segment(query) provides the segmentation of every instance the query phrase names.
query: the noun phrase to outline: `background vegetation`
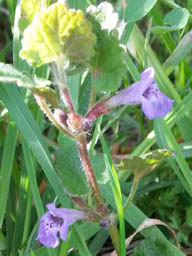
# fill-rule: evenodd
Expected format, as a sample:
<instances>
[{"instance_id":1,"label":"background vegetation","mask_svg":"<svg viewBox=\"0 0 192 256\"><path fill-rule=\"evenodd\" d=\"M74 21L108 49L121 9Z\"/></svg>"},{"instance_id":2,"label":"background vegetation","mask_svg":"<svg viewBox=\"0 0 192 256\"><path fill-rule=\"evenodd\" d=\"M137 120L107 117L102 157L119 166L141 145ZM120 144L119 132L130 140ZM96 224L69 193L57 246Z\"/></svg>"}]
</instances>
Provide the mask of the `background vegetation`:
<instances>
[{"instance_id":1,"label":"background vegetation","mask_svg":"<svg viewBox=\"0 0 192 256\"><path fill-rule=\"evenodd\" d=\"M90 132L89 141L94 136L95 142L92 141L92 147L102 154L103 150L97 133L99 128L104 136L112 157L117 163L124 158L143 155L153 149L165 148L175 152L175 156L164 161L149 175L140 181L134 201L125 215L126 227L126 237L132 234L146 216L162 220L175 230L177 238L185 255L192 255L192 175L191 171L192 163L192 69L191 54L192 42L191 21L192 1L150 0L146 1L146 12L141 5L141 1L137 0L127 1L127 9L123 9L123 1L110 1L121 19L125 18L128 23L121 39L121 43L127 48L127 55L126 62L127 72L123 79L121 87L126 87L139 78L139 73L150 64L156 69L156 79L160 89L168 96L175 100L173 110L165 118L148 121L144 116L139 107L126 107L120 108L105 116L96 123ZM63 191L56 174L57 169L55 157L55 151L60 147L70 147L71 143L57 131L48 121L36 104L30 92L19 89L12 85L1 84L0 91L0 106L1 110L0 121L0 157L1 161L0 178L0 255L10 256L23 255L37 256L50 255L106 255L113 250L107 231L100 228L98 224L86 223L75 224L71 230L70 237L66 243L62 242L60 246L54 250L39 246L36 240L36 234L38 226L38 218L43 214L46 203L54 200L56 196L62 204L66 205L69 201L68 197L63 197ZM17 24L20 11L16 10L17 1L9 0L0 0L0 62L13 63L18 69L31 73L32 69L18 57L18 53L21 47L19 32ZM133 244L129 248L126 254L135 256L170 255L174 242L170 233L163 227L158 229L153 227L147 229L137 236ZM69 76L68 82L75 105L80 114L84 114L88 103L89 95L90 77L82 78L82 74ZM120 183L124 196L128 196L130 191L133 178L128 170L118 172ZM100 187L106 201L115 212L115 205L110 186L101 183ZM85 9L88 5L97 2L93 0L68 0L70 7ZM36 69L37 74L42 77L47 77L47 67ZM66 166L70 166L69 161L66 157ZM98 100L102 95L97 94Z\"/></svg>"}]
</instances>

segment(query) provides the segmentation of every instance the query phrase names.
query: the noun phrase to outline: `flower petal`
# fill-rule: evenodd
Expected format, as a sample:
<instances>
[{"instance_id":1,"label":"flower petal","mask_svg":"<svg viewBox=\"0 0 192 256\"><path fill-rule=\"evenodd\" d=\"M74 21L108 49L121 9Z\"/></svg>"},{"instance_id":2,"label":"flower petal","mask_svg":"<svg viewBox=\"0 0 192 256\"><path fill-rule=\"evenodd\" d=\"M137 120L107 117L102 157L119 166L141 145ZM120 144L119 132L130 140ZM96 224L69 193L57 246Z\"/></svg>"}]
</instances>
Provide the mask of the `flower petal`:
<instances>
[{"instance_id":1,"label":"flower petal","mask_svg":"<svg viewBox=\"0 0 192 256\"><path fill-rule=\"evenodd\" d=\"M141 80L143 80L143 81L147 79L153 79L154 80L155 75L155 71L153 67L150 67L145 70L140 74Z\"/></svg>"},{"instance_id":2,"label":"flower petal","mask_svg":"<svg viewBox=\"0 0 192 256\"><path fill-rule=\"evenodd\" d=\"M48 210L52 210L56 208L55 205L54 201L53 203L50 203L46 205L46 206Z\"/></svg>"},{"instance_id":3,"label":"flower petal","mask_svg":"<svg viewBox=\"0 0 192 256\"><path fill-rule=\"evenodd\" d=\"M173 100L170 99L162 93L161 93L156 85L154 80L155 72L153 68L154 67L150 67L145 70L145 71L141 73L141 81L134 83L128 88L125 89L121 91L116 95L106 101L104 106L108 111L112 108L123 104L128 105L142 104L142 109L143 111L150 120L154 119L156 117L161 118L164 116L171 110L172 106Z\"/></svg>"},{"instance_id":4,"label":"flower petal","mask_svg":"<svg viewBox=\"0 0 192 256\"><path fill-rule=\"evenodd\" d=\"M55 215L53 216L57 216L56 217L64 219L66 222L67 220L68 225L74 224L73 223L77 220L84 219L85 215L85 213L81 211L77 210L70 209L58 208L54 208L56 209L51 209L51 213Z\"/></svg>"},{"instance_id":5,"label":"flower petal","mask_svg":"<svg viewBox=\"0 0 192 256\"><path fill-rule=\"evenodd\" d=\"M149 88L148 92L145 92L142 98L142 110L148 118L150 120L152 120L157 117L160 118L164 117L171 109L172 108L172 104L174 101L169 98L159 91L155 84L154 84Z\"/></svg>"},{"instance_id":6,"label":"flower petal","mask_svg":"<svg viewBox=\"0 0 192 256\"><path fill-rule=\"evenodd\" d=\"M125 104L129 105L140 104L141 102L141 95L140 90L141 82L136 82L129 87L125 89L124 89L114 96L108 100L107 99L106 105L110 107L110 108Z\"/></svg>"},{"instance_id":7,"label":"flower petal","mask_svg":"<svg viewBox=\"0 0 192 256\"><path fill-rule=\"evenodd\" d=\"M69 225L71 225L77 220L86 218L85 217L85 213L81 211L70 209L59 208L55 208L55 203L49 203L51 204L47 204L48 212L47 212L41 217L39 226L37 239L44 245L48 247L52 247L55 248L59 243L58 233L60 233L60 235L61 239L65 241L67 238L67 234Z\"/></svg>"},{"instance_id":8,"label":"flower petal","mask_svg":"<svg viewBox=\"0 0 192 256\"><path fill-rule=\"evenodd\" d=\"M60 238L64 241L66 241L67 238L68 228L69 227L67 223L66 224L65 220L60 230Z\"/></svg>"},{"instance_id":9,"label":"flower petal","mask_svg":"<svg viewBox=\"0 0 192 256\"><path fill-rule=\"evenodd\" d=\"M132 84L131 86L121 91L116 95L109 99L106 103L106 105L110 107L114 107L125 104L126 105L132 105L141 104L142 96L143 93L152 85L154 81L154 77L155 73L153 67L151 67L142 72L141 75L141 80Z\"/></svg>"},{"instance_id":10,"label":"flower petal","mask_svg":"<svg viewBox=\"0 0 192 256\"><path fill-rule=\"evenodd\" d=\"M48 247L55 247L59 244L59 240L57 236L58 231L59 233L60 228L56 221L55 223L53 217L50 213L49 211L42 216L40 220L40 224L39 226L37 240L38 240L44 245Z\"/></svg>"},{"instance_id":11,"label":"flower petal","mask_svg":"<svg viewBox=\"0 0 192 256\"><path fill-rule=\"evenodd\" d=\"M51 234L44 236L40 236L36 238L40 241L40 243L47 247L55 248L56 247L59 245L59 237L58 239L57 234L53 233L49 233Z\"/></svg>"}]
</instances>

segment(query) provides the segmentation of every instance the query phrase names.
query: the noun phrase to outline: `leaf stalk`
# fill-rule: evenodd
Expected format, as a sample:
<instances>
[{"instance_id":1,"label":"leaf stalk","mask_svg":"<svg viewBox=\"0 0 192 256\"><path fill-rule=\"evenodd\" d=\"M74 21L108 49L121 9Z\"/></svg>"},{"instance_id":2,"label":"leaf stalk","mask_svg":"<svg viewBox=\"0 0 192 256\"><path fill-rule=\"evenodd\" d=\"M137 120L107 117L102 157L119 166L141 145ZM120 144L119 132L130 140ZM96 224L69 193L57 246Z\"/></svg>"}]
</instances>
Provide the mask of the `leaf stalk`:
<instances>
[{"instance_id":1,"label":"leaf stalk","mask_svg":"<svg viewBox=\"0 0 192 256\"><path fill-rule=\"evenodd\" d=\"M130 193L128 198L127 199L127 200L124 205L124 212L127 210L133 200L134 197L136 192L139 181L139 177L136 175L135 174L134 178Z\"/></svg>"},{"instance_id":2,"label":"leaf stalk","mask_svg":"<svg viewBox=\"0 0 192 256\"><path fill-rule=\"evenodd\" d=\"M66 135L70 137L70 138L74 138L74 135L62 124L57 121L52 112L48 106L46 102L43 98L36 94L34 94L34 96L36 100L37 103L41 109L55 127L61 131Z\"/></svg>"}]
</instances>

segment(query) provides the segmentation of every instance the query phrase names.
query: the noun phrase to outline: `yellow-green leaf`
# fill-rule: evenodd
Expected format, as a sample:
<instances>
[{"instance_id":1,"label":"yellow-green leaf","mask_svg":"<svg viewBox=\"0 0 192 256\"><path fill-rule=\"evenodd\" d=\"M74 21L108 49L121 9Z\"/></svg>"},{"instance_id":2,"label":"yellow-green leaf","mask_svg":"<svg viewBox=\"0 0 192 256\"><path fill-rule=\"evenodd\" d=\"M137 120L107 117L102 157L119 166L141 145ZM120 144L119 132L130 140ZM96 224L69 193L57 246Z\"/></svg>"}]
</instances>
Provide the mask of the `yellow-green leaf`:
<instances>
[{"instance_id":1,"label":"yellow-green leaf","mask_svg":"<svg viewBox=\"0 0 192 256\"><path fill-rule=\"evenodd\" d=\"M40 0L21 0L20 6L22 15L27 21L29 25L32 21L35 14L36 13L40 11L41 7L41 5Z\"/></svg>"},{"instance_id":2,"label":"yellow-green leaf","mask_svg":"<svg viewBox=\"0 0 192 256\"><path fill-rule=\"evenodd\" d=\"M159 150L155 150L141 157L136 156L131 159L126 159L122 160L120 165L116 167L118 168L116 169L123 170L128 170L132 172L133 172L133 174L141 178L142 177L146 175L151 171L154 170L152 169L163 160L165 160L167 157L174 156L174 153L166 149L157 149Z\"/></svg>"},{"instance_id":3,"label":"yellow-green leaf","mask_svg":"<svg viewBox=\"0 0 192 256\"><path fill-rule=\"evenodd\" d=\"M34 88L33 87L32 92L39 96L44 98L46 101L48 103L52 105L52 107L57 108L59 107L59 97L58 93L54 90L50 88L46 87L42 88Z\"/></svg>"},{"instance_id":4,"label":"yellow-green leaf","mask_svg":"<svg viewBox=\"0 0 192 256\"><path fill-rule=\"evenodd\" d=\"M41 10L41 9L46 8L52 3L56 2L56 0L21 0L20 3L21 12L22 16L23 16L31 23L35 14Z\"/></svg>"},{"instance_id":5,"label":"yellow-green leaf","mask_svg":"<svg viewBox=\"0 0 192 256\"><path fill-rule=\"evenodd\" d=\"M86 19L82 11L78 11L68 8L65 4L57 3L52 5L48 8L44 10L39 12L34 18L32 24L27 27L24 32L24 37L22 41L22 49L20 53L21 58L26 59L28 63L34 65L39 66L46 63L56 62L67 59L71 61L78 62L86 62L93 56L94 52L93 46L96 40L95 36L92 32L92 26L90 22Z\"/></svg>"}]
</instances>

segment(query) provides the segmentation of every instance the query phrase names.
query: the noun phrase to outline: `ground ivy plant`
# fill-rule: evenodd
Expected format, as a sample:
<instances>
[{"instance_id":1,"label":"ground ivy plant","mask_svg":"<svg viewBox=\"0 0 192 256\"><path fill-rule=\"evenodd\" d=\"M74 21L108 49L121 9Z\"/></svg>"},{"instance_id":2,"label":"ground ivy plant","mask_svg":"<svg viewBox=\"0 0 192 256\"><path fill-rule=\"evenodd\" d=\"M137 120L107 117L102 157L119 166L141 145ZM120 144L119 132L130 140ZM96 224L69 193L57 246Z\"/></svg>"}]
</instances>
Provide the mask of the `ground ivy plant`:
<instances>
[{"instance_id":1,"label":"ground ivy plant","mask_svg":"<svg viewBox=\"0 0 192 256\"><path fill-rule=\"evenodd\" d=\"M34 1L22 0L20 4L21 14L19 25L22 36L22 47L20 51L20 58L26 61L34 70L44 65L48 65L51 75L46 79L39 78L35 73L29 74L20 71L8 64L0 63L0 81L7 83L13 83L20 87L26 88L31 91L38 105L50 121L60 132L66 136L67 148L63 153L62 149L56 153L56 165L59 169L58 173L63 187L63 194L67 194L73 203L73 208L69 209L56 206L55 202L47 202L47 212L41 217L37 235L37 239L44 246L54 248L58 246L61 240L66 241L69 227L77 221L92 222L98 222L100 226L109 230L117 255L125 255L125 244L119 243L119 232L117 228L117 216L106 204L99 187L99 176L106 167L103 157L89 152L87 138L94 121L107 114L117 107L123 105L141 105L142 110L149 120L164 117L171 109L174 101L160 91L155 80L155 72L153 66L146 68L140 75L140 80L134 83L127 88L117 91L126 72L125 63L126 52L119 42L118 17L109 3L103 3L98 6L90 6L84 14L81 10L70 9L66 3L59 1L33 0ZM161 160L174 154L166 150L157 150L142 158L138 157L122 161L118 166L110 162L111 174L111 183L114 194L121 194L115 170L128 169L134 174L134 181L130 194L122 208L125 211L131 205L139 180L153 170ZM79 73L83 72L91 76L90 100L87 112L83 115L79 114L74 105L67 82L67 75ZM71 152L77 149L75 160L71 158L70 172L62 159L71 157ZM96 102L98 93L102 98ZM118 217L121 224L120 213ZM122 232L122 224L119 231Z\"/></svg>"}]
</instances>

